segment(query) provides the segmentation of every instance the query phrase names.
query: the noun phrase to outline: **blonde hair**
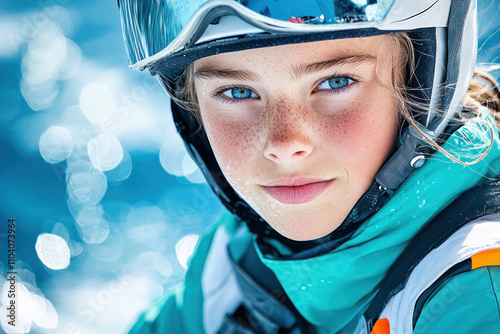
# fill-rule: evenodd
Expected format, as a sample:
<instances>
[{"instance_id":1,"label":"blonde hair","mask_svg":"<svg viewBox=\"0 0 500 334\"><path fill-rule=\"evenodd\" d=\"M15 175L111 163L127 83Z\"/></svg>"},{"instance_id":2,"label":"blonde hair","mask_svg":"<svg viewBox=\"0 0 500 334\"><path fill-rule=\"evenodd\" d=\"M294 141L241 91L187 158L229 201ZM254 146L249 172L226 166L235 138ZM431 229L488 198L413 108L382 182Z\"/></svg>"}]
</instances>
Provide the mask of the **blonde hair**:
<instances>
[{"instance_id":1,"label":"blonde hair","mask_svg":"<svg viewBox=\"0 0 500 334\"><path fill-rule=\"evenodd\" d=\"M488 108L492 113L496 122L497 128L500 128L500 91L498 82L490 75L486 72L479 69L476 69L467 93L466 99L466 103L475 107L478 108L482 106Z\"/></svg>"},{"instance_id":2,"label":"blonde hair","mask_svg":"<svg viewBox=\"0 0 500 334\"><path fill-rule=\"evenodd\" d=\"M471 162L463 162L442 148L418 123L415 118L422 110L429 111L429 105L417 100L412 94L408 84L415 74L415 52L412 40L407 33L394 33L389 35L389 41L396 51L392 59L392 66L393 70L391 84L388 88L396 95L397 107L401 122L407 122L421 134L435 150L439 151L452 160L463 165L472 165L483 159L488 153L493 143L493 140L486 152L479 158ZM481 106L487 107L493 115L496 121L497 128L500 128L500 97L499 86L495 79L485 72L476 70L466 96L463 116L453 121L464 122L478 115ZM166 78L162 78L173 101L188 111L198 120L199 124L203 127L194 82L194 64L190 63L173 86L175 91L169 91L168 87L173 87L166 82ZM402 67L397 64L404 64L405 73L395 70ZM445 87L442 89L454 89L451 87ZM432 112L440 113L439 109Z\"/></svg>"},{"instance_id":3,"label":"blonde hair","mask_svg":"<svg viewBox=\"0 0 500 334\"><path fill-rule=\"evenodd\" d=\"M413 44L408 34L404 33L390 34L396 51L398 50L393 58L393 69L401 68L396 64L405 64L406 73L401 73L393 72L393 76L391 87L395 95L398 104L397 109L401 117L418 131L433 149L440 152L453 161L466 166L474 165L486 157L493 145L493 128L490 124L486 124L490 131L492 136L489 145L482 155L478 157L473 161L467 162L463 162L443 148L437 143L415 119L424 109L427 113L431 107L427 104L419 101L416 97L412 95L412 90L408 88L408 84L415 74L415 52ZM481 107L486 107L492 114L495 120L496 127L500 129L500 95L498 82L486 72L476 69L466 95L464 108L462 114L451 121L462 123L479 115ZM436 113L444 114L443 110L431 110ZM453 89L453 87L443 87L443 92L447 89ZM404 85L398 84L402 82L406 83Z\"/></svg>"}]
</instances>

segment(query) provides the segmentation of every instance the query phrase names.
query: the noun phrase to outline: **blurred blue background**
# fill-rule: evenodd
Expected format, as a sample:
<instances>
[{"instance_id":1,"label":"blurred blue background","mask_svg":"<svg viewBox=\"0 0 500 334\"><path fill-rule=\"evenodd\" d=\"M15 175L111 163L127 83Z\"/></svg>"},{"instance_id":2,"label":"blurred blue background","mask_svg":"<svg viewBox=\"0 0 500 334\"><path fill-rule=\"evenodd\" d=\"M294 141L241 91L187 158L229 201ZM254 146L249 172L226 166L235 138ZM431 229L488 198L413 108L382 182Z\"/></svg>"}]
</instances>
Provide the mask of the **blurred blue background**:
<instances>
[{"instance_id":1,"label":"blurred blue background","mask_svg":"<svg viewBox=\"0 0 500 334\"><path fill-rule=\"evenodd\" d=\"M192 161L187 155L172 123L168 99L153 77L129 70L122 39L116 1L41 0L37 1L3 1L0 5L0 206L0 274L2 285L1 303L2 310L8 302L4 283L7 272L7 219L16 218L16 267L18 274L18 332L41 333L121 333L126 331L145 307L172 285L183 280L187 260L199 235L223 210ZM479 45L478 62L498 78L500 58L500 0L479 0ZM2 330L10 329L2 315Z\"/></svg>"}]
</instances>

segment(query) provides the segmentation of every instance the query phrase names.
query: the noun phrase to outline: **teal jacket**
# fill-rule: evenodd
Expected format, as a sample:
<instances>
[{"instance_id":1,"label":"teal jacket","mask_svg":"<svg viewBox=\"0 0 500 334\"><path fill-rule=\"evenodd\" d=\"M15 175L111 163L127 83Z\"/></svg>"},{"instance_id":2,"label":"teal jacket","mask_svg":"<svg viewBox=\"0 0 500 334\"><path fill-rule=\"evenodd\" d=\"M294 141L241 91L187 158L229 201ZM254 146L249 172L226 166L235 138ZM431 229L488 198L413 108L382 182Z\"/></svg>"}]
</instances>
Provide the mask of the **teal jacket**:
<instances>
[{"instance_id":1,"label":"teal jacket","mask_svg":"<svg viewBox=\"0 0 500 334\"><path fill-rule=\"evenodd\" d=\"M494 131L494 143L485 159L470 167L452 162L439 152L430 157L424 166L414 171L393 196L378 212L364 222L351 238L332 252L310 259L285 261L269 258L256 247L261 261L273 271L290 300L305 319L311 324L311 333L352 333L370 301L390 267L412 238L438 213L464 191L491 178L498 178L496 171L500 171L500 143L498 132ZM236 291L224 288L231 286L231 277L224 259L228 244L234 258L238 258L240 251L253 241L253 237L235 217L225 214L216 225L212 226L200 240L191 259L184 283L174 288L149 306L132 329L130 333L196 333L213 332L217 323L210 324L221 309L234 310L238 303ZM500 267L482 267L456 276L440 287L426 302L413 333L500 333ZM481 117L464 125L451 136L442 147L463 161L472 161L486 152L491 141L491 116L486 111Z\"/></svg>"}]
</instances>

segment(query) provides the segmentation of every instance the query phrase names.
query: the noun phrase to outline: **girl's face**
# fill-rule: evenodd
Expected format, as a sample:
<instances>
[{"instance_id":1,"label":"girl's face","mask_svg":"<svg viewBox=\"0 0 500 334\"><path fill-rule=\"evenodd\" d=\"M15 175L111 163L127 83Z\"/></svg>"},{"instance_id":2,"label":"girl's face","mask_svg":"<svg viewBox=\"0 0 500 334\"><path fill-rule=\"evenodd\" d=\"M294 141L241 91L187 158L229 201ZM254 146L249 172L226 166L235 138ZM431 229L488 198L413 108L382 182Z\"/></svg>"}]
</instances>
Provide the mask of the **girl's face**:
<instances>
[{"instance_id":1,"label":"girl's face","mask_svg":"<svg viewBox=\"0 0 500 334\"><path fill-rule=\"evenodd\" d=\"M393 71L401 70L393 68L394 50L390 50L390 36L379 36L366 38L325 41L256 49L217 55L197 60L194 65L195 86L201 114L207 135L221 169L231 186L279 233L293 240L311 240L327 235L339 226L359 199L373 183L375 175L394 150L398 126L397 99L392 88Z\"/></svg>"}]
</instances>

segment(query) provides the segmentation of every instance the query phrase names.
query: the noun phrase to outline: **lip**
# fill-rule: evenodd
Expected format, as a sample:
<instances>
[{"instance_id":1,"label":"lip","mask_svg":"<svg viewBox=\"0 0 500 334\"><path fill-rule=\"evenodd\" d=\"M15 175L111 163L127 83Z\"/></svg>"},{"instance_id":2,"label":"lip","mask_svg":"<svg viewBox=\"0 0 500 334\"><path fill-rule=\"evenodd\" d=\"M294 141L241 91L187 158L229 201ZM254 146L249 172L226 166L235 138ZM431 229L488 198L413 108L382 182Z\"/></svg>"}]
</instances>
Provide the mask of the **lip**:
<instances>
[{"instance_id":1,"label":"lip","mask_svg":"<svg viewBox=\"0 0 500 334\"><path fill-rule=\"evenodd\" d=\"M290 179L275 181L265 185L261 185L266 193L283 204L300 204L310 202L317 197L329 186L333 183L334 179L325 180L323 179L302 178L298 179Z\"/></svg>"}]
</instances>

